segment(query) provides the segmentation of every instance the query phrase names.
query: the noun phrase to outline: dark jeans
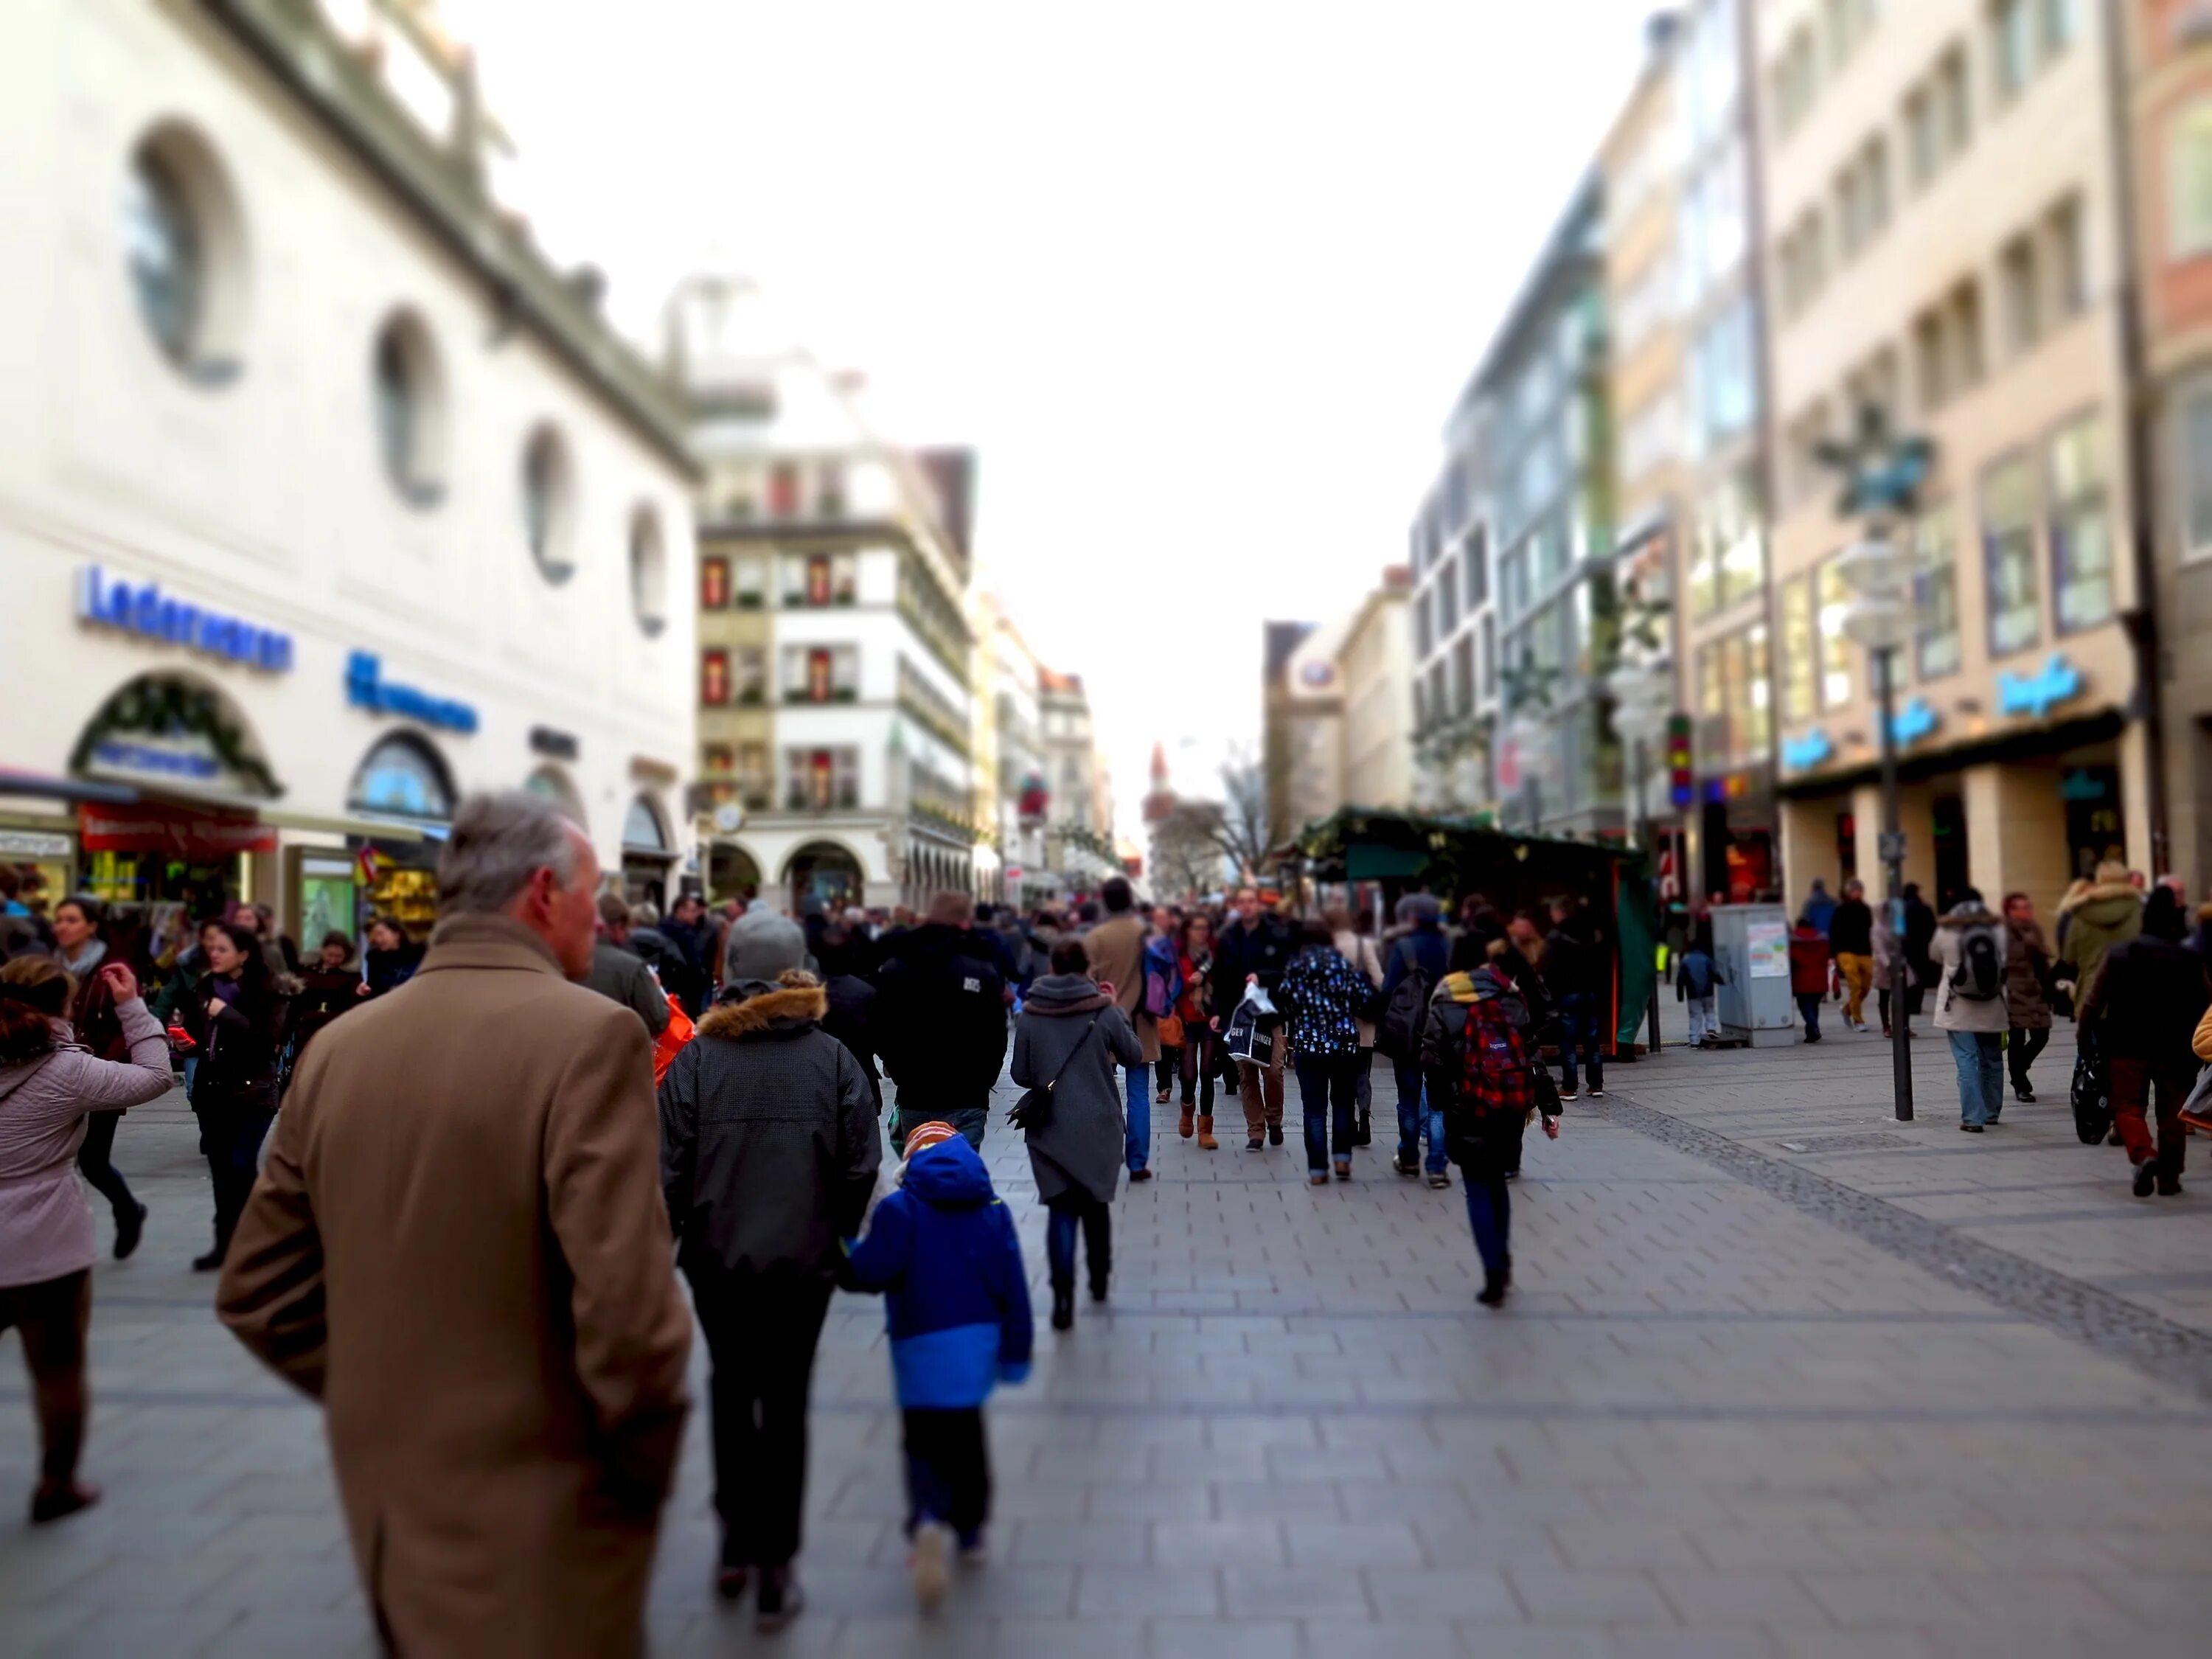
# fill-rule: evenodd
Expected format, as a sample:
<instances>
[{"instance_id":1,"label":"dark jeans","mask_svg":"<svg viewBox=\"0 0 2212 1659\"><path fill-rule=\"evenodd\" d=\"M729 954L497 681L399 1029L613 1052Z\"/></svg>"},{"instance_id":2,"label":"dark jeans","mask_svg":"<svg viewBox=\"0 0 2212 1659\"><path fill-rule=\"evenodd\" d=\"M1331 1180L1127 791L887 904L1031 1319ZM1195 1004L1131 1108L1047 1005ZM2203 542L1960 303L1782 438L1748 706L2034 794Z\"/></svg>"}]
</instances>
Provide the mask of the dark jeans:
<instances>
[{"instance_id":1,"label":"dark jeans","mask_svg":"<svg viewBox=\"0 0 2212 1659\"><path fill-rule=\"evenodd\" d=\"M1453 1148L1462 1170L1471 1231L1486 1275L1501 1275L1510 1269L1510 1204L1505 1175L1518 1170L1526 1119L1511 1114L1486 1119L1475 1139Z\"/></svg>"},{"instance_id":2,"label":"dark jeans","mask_svg":"<svg viewBox=\"0 0 2212 1659\"><path fill-rule=\"evenodd\" d=\"M82 1448L88 1411L86 1336L90 1308L90 1273L81 1270L51 1279L0 1289L0 1334L12 1328L19 1334L25 1364L31 1377L41 1441L40 1478L49 1489L66 1486L75 1476Z\"/></svg>"},{"instance_id":3,"label":"dark jeans","mask_svg":"<svg viewBox=\"0 0 2212 1659\"><path fill-rule=\"evenodd\" d=\"M1212 1114L1216 1075L1218 1066L1218 1036L1203 1028L1186 1023L1186 1042L1179 1051L1182 1104L1193 1104L1194 1096L1200 1111L1209 1117Z\"/></svg>"},{"instance_id":4,"label":"dark jeans","mask_svg":"<svg viewBox=\"0 0 2212 1659\"><path fill-rule=\"evenodd\" d=\"M1557 1010L1559 1027L1563 1088L1571 1091L1578 1091L1577 1055L1579 1050L1588 1071L1590 1089L1603 1089L1601 1036L1599 1032L1598 998L1590 992L1572 992L1559 998Z\"/></svg>"},{"instance_id":5,"label":"dark jeans","mask_svg":"<svg viewBox=\"0 0 2212 1659\"><path fill-rule=\"evenodd\" d=\"M1051 1201L1048 1213L1047 1245L1049 1280L1055 1288L1072 1287L1075 1282L1077 1237L1079 1228L1093 1287L1103 1286L1109 1278L1111 1265L1111 1224L1109 1206L1085 1195L1068 1194Z\"/></svg>"},{"instance_id":6,"label":"dark jeans","mask_svg":"<svg viewBox=\"0 0 2212 1659\"><path fill-rule=\"evenodd\" d=\"M1164 1096L1171 1095L1179 1073L1182 1048L1164 1046L1159 1058L1155 1063L1156 1093Z\"/></svg>"},{"instance_id":7,"label":"dark jeans","mask_svg":"<svg viewBox=\"0 0 2212 1659\"><path fill-rule=\"evenodd\" d=\"M725 1565L781 1568L795 1557L800 1547L807 1459L807 1417L812 1364L832 1289L828 1282L793 1273L771 1275L691 1275L695 1304L711 1356L710 1398L715 1477L714 1504L723 1528L722 1560Z\"/></svg>"},{"instance_id":8,"label":"dark jeans","mask_svg":"<svg viewBox=\"0 0 2212 1659\"><path fill-rule=\"evenodd\" d=\"M123 1115L119 1112L105 1111L90 1113L86 1119L86 1133L77 1157L77 1168L88 1183L107 1200L118 1220L133 1209L136 1201L126 1182L112 1161L112 1147Z\"/></svg>"},{"instance_id":9,"label":"dark jeans","mask_svg":"<svg viewBox=\"0 0 2212 1659\"><path fill-rule=\"evenodd\" d=\"M1808 1038L1820 1037L1819 1013L1823 997L1821 994L1808 994L1801 993L1796 994L1796 1000L1803 1020Z\"/></svg>"},{"instance_id":10,"label":"dark jeans","mask_svg":"<svg viewBox=\"0 0 2212 1659\"><path fill-rule=\"evenodd\" d=\"M1335 1158L1348 1164L1352 1156L1352 1127L1358 1073L1364 1056L1353 1054L1298 1056L1296 1065L1304 1119L1305 1144L1310 1173L1324 1173L1328 1168L1333 1136Z\"/></svg>"},{"instance_id":11,"label":"dark jeans","mask_svg":"<svg viewBox=\"0 0 2212 1659\"><path fill-rule=\"evenodd\" d=\"M991 1488L987 1437L981 1407L963 1408L907 1408L902 1413L908 1512L905 1528L909 1535L924 1522L939 1522L951 1526L963 1547L975 1544L988 1517Z\"/></svg>"},{"instance_id":12,"label":"dark jeans","mask_svg":"<svg viewBox=\"0 0 2212 1659\"><path fill-rule=\"evenodd\" d=\"M225 1251L258 1176L259 1151L274 1116L273 1112L224 1105L200 1112L201 1146L210 1169L215 1206L215 1232L217 1252Z\"/></svg>"},{"instance_id":13,"label":"dark jeans","mask_svg":"<svg viewBox=\"0 0 2212 1659\"><path fill-rule=\"evenodd\" d=\"M1422 1130L1422 1079L1418 1061L1395 1058L1392 1063L1397 1098L1398 1160L1408 1163L1419 1158ZM1442 1159L1442 1146L1431 1148L1436 1158Z\"/></svg>"},{"instance_id":14,"label":"dark jeans","mask_svg":"<svg viewBox=\"0 0 2212 1659\"><path fill-rule=\"evenodd\" d=\"M2027 1028L2014 1026L2008 1031L2007 1054L2011 1079L2016 1091L2033 1092L2028 1075L2029 1069L2050 1042L2051 1031L2049 1027Z\"/></svg>"}]
</instances>

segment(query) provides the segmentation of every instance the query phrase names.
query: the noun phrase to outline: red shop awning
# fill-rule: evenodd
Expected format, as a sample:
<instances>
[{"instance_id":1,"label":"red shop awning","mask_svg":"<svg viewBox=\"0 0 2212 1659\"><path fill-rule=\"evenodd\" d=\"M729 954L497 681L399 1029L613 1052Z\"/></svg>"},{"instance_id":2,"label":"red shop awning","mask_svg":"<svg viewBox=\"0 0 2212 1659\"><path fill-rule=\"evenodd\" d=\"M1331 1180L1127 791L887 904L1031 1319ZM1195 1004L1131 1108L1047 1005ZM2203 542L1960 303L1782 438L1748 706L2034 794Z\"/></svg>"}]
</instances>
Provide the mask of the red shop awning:
<instances>
[{"instance_id":1,"label":"red shop awning","mask_svg":"<svg viewBox=\"0 0 2212 1659\"><path fill-rule=\"evenodd\" d=\"M211 810L147 802L125 806L85 804L79 806L80 842L84 851L159 853L190 860L212 860L245 853L273 852L278 844L276 830L253 818Z\"/></svg>"}]
</instances>

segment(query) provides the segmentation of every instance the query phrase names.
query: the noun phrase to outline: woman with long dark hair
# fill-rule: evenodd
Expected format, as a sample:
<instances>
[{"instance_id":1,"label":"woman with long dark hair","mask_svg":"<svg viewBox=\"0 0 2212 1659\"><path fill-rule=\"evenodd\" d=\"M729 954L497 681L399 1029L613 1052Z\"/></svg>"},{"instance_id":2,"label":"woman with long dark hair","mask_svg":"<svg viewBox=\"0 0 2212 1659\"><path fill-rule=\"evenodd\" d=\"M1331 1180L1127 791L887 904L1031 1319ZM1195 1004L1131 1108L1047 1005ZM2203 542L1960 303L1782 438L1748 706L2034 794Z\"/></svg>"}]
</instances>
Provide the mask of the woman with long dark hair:
<instances>
[{"instance_id":1,"label":"woman with long dark hair","mask_svg":"<svg viewBox=\"0 0 2212 1659\"><path fill-rule=\"evenodd\" d=\"M363 957L363 996L382 995L410 979L422 961L423 947L410 940L398 922L390 917L380 916L372 921L367 930L368 948Z\"/></svg>"},{"instance_id":2,"label":"woman with long dark hair","mask_svg":"<svg viewBox=\"0 0 2212 1659\"><path fill-rule=\"evenodd\" d=\"M76 1040L103 1060L120 1062L129 1058L131 1045L118 1018L115 1000L100 970L108 961L123 961L123 953L113 951L102 930L107 918L100 902L86 895L71 895L56 906L53 920L58 963L77 988L70 1003ZM101 1111L87 1117L76 1164L87 1182L109 1203L117 1230L112 1253L117 1260L126 1259L139 1246L148 1213L112 1162L112 1147L122 1114Z\"/></svg>"},{"instance_id":3,"label":"woman with long dark hair","mask_svg":"<svg viewBox=\"0 0 2212 1659\"><path fill-rule=\"evenodd\" d=\"M1218 1149L1212 1121L1216 1074L1219 1067L1219 1036L1212 1028L1211 980L1213 959L1214 925L1208 914L1196 909L1184 919L1178 943L1179 969L1185 988L1176 1010L1182 1022L1186 1039L1180 1055L1181 1103L1184 1123L1193 1122L1200 1148L1209 1152Z\"/></svg>"},{"instance_id":4,"label":"woman with long dark hair","mask_svg":"<svg viewBox=\"0 0 2212 1659\"><path fill-rule=\"evenodd\" d=\"M34 1525L57 1520L96 1502L99 1491L76 1480L88 1409L84 1352L95 1242L92 1217L71 1166L88 1122L161 1097L172 1085L163 1030L144 1006L134 974L122 964L104 965L98 975L127 1042L128 1063L105 1061L76 1042L69 1022L76 986L53 958L26 955L0 966L0 1183L8 1198L0 1207L0 1330L17 1329L32 1379L42 1443L41 1474L29 1510Z\"/></svg>"},{"instance_id":5,"label":"woman with long dark hair","mask_svg":"<svg viewBox=\"0 0 2212 1659\"><path fill-rule=\"evenodd\" d=\"M221 1268L234 1230L256 1176L261 1145L276 1109L278 1061L287 1009L285 998L273 980L257 933L234 921L207 934L209 970L182 1000L178 1013L198 1056L191 1103L201 1127L201 1150L208 1160L216 1201L214 1248L191 1263L195 1272Z\"/></svg>"}]
</instances>

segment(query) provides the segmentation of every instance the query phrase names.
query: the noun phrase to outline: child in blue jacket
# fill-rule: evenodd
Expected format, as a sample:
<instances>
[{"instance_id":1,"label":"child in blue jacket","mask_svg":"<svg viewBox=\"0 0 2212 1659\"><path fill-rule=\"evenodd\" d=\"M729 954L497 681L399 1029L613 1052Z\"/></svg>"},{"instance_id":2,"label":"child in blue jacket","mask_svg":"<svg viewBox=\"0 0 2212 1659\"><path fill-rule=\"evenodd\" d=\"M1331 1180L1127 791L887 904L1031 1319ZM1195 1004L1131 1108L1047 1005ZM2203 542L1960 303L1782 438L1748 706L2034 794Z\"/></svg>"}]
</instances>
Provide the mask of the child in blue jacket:
<instances>
[{"instance_id":1,"label":"child in blue jacket","mask_svg":"<svg viewBox=\"0 0 2212 1659\"><path fill-rule=\"evenodd\" d=\"M956 1537L964 1562L979 1562L991 1493L982 1406L995 1382L1022 1383L1030 1373L1033 1329L1026 1275L1016 1229L978 1154L951 1124L932 1121L909 1132L900 1189L884 1198L850 1257L850 1281L860 1291L884 1291L894 1374L902 1415L914 1575L918 1601L927 1610L945 1595L951 1542Z\"/></svg>"}]
</instances>

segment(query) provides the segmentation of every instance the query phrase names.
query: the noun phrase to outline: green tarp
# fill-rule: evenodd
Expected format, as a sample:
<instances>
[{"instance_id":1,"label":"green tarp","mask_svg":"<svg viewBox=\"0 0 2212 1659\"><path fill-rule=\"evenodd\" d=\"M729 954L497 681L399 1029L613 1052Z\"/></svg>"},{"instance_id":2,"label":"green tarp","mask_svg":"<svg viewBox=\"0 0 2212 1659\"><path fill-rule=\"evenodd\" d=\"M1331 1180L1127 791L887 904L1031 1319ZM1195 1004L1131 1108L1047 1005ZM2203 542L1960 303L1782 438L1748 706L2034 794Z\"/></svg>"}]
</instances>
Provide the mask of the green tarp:
<instances>
[{"instance_id":1,"label":"green tarp","mask_svg":"<svg viewBox=\"0 0 2212 1659\"><path fill-rule=\"evenodd\" d=\"M1620 945L1620 1000L1616 1012L1615 1045L1622 1051L1631 1050L1638 1041L1658 974L1656 894L1651 879L1634 866L1617 866L1614 902L1615 925Z\"/></svg>"}]
</instances>

